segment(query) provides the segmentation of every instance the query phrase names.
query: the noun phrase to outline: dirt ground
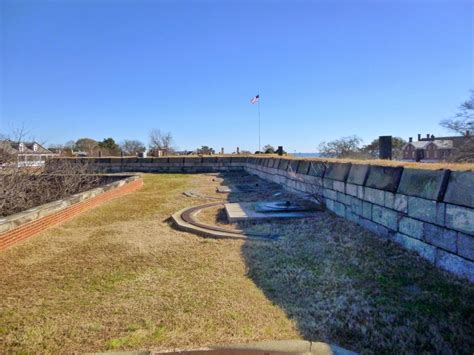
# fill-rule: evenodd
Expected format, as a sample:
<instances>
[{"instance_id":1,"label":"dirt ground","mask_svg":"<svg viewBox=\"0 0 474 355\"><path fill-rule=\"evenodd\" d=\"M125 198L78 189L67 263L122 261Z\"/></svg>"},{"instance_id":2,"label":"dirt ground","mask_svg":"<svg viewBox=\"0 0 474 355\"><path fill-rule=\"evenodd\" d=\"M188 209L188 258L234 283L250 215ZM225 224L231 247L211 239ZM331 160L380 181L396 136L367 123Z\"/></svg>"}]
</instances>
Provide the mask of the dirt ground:
<instances>
[{"instance_id":1,"label":"dirt ground","mask_svg":"<svg viewBox=\"0 0 474 355\"><path fill-rule=\"evenodd\" d=\"M363 353L398 352L472 353L474 346L474 287L466 282L436 269L422 259L330 213L318 212L314 218L228 225L220 207L198 216L207 222L246 230L278 231L279 239L275 241L235 240L213 240L178 231L170 226L169 215L184 207L209 202L204 196L219 197L230 201L292 198L275 186L241 174L229 176L160 174L146 174L144 187L139 191L104 204L69 221L48 230L0 254L0 352L55 352L126 350L160 350L275 339L303 339L329 342ZM220 184L247 185L246 193L217 194L214 189ZM202 197L186 197L183 192L192 190Z\"/></svg>"}]
</instances>

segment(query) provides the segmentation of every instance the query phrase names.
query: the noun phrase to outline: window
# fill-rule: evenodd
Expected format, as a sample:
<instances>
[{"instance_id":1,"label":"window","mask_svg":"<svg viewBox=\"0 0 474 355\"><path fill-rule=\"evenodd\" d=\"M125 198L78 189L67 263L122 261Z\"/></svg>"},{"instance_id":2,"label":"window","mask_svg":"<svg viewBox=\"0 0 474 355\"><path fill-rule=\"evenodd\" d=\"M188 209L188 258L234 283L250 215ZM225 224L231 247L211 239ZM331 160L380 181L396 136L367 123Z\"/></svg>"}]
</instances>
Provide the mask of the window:
<instances>
[{"instance_id":1,"label":"window","mask_svg":"<svg viewBox=\"0 0 474 355\"><path fill-rule=\"evenodd\" d=\"M33 149L35 152L38 151L38 145L36 143L33 145Z\"/></svg>"}]
</instances>

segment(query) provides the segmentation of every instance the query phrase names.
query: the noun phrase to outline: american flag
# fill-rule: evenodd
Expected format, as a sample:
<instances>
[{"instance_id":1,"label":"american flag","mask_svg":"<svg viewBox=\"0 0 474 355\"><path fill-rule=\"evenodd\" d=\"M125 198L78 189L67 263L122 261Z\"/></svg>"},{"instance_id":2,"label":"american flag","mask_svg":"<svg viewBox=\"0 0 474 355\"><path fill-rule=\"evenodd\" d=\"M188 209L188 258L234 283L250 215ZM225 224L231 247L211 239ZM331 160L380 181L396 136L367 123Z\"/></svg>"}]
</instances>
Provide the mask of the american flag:
<instances>
[{"instance_id":1,"label":"american flag","mask_svg":"<svg viewBox=\"0 0 474 355\"><path fill-rule=\"evenodd\" d=\"M256 96L252 98L250 102L252 103L250 104L255 104L259 102L259 95L256 95Z\"/></svg>"}]
</instances>

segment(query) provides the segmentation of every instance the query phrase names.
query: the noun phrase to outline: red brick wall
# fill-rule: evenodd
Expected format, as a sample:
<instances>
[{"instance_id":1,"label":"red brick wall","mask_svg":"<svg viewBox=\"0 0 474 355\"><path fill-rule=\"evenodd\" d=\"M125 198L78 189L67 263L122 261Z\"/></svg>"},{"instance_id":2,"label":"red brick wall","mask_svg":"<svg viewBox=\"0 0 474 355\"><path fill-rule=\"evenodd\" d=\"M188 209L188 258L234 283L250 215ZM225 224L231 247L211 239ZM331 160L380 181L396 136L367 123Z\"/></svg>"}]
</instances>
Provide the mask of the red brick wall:
<instances>
[{"instance_id":1,"label":"red brick wall","mask_svg":"<svg viewBox=\"0 0 474 355\"><path fill-rule=\"evenodd\" d=\"M139 178L119 187L102 193L98 195L77 203L51 214L22 225L11 230L0 234L0 251L5 249L44 230L49 227L67 220L86 210L90 209L104 202L124 195L139 189L143 186L143 180Z\"/></svg>"}]
</instances>

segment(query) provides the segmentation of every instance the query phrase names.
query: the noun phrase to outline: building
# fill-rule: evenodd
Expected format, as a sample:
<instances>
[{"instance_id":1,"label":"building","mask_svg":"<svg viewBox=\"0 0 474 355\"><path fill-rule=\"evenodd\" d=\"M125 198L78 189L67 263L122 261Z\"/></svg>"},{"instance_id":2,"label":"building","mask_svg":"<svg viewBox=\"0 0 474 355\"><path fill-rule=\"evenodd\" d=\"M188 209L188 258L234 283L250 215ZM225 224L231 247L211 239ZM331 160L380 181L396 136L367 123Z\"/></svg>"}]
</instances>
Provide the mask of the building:
<instances>
[{"instance_id":1,"label":"building","mask_svg":"<svg viewBox=\"0 0 474 355\"><path fill-rule=\"evenodd\" d=\"M468 130L464 136L436 137L427 133L426 138L421 138L421 134L418 134L418 141L413 141L412 137L409 138L409 142L403 146L403 160L424 161L437 161L446 160L454 156L459 150L464 145L473 138Z\"/></svg>"},{"instance_id":2,"label":"building","mask_svg":"<svg viewBox=\"0 0 474 355\"><path fill-rule=\"evenodd\" d=\"M89 154L87 152L83 151L75 151L71 150L71 155L74 157L88 157Z\"/></svg>"},{"instance_id":3,"label":"building","mask_svg":"<svg viewBox=\"0 0 474 355\"><path fill-rule=\"evenodd\" d=\"M4 166L9 163L17 161L18 167L35 166L43 166L47 159L59 156L59 154L55 153L36 142L16 142L9 140L0 141L0 165Z\"/></svg>"}]
</instances>

